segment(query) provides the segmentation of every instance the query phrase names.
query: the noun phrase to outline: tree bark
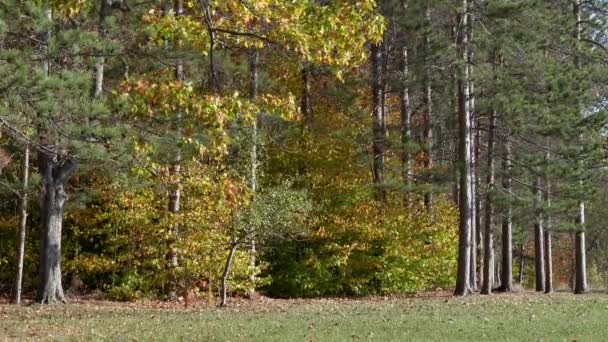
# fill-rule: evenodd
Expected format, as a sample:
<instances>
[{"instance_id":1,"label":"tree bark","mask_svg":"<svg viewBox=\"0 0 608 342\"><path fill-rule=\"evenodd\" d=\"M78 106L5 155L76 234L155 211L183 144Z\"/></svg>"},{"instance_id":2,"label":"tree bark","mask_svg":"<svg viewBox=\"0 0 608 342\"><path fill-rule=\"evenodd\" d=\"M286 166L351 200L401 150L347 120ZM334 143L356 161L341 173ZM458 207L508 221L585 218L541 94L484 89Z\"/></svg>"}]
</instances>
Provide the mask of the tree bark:
<instances>
[{"instance_id":1,"label":"tree bark","mask_svg":"<svg viewBox=\"0 0 608 342\"><path fill-rule=\"evenodd\" d=\"M42 179L43 190L41 196L41 229L39 271L39 284L36 299L36 303L51 304L65 301L61 277L61 240L63 211L67 195L65 191L65 185L70 176L76 171L77 163L71 159L62 160L56 155L51 155L44 151L39 151L38 161Z\"/></svg>"},{"instance_id":2,"label":"tree bark","mask_svg":"<svg viewBox=\"0 0 608 342\"><path fill-rule=\"evenodd\" d=\"M230 269L234 255L238 246L238 242L231 242L229 252L224 268L222 275L221 297L220 306L224 308L227 304L227 290L228 286L227 282Z\"/></svg>"},{"instance_id":3,"label":"tree bark","mask_svg":"<svg viewBox=\"0 0 608 342\"><path fill-rule=\"evenodd\" d=\"M586 260L585 237L585 231L578 231L575 235L575 281L574 294L581 294L589 292L587 281L586 272ZM580 210L584 212L584 207Z\"/></svg>"},{"instance_id":4,"label":"tree bark","mask_svg":"<svg viewBox=\"0 0 608 342\"><path fill-rule=\"evenodd\" d=\"M579 201L578 225L580 230L576 232L575 237L575 283L574 294L580 294L588 292L587 278L586 273L586 258L585 235L585 203L582 197ZM582 38L582 23L581 0L574 0L574 10L576 18L576 60L575 62L578 69L582 68L581 59L578 52ZM582 133L579 137L580 143L584 142ZM581 188L584 182L580 180Z\"/></svg>"},{"instance_id":5,"label":"tree bark","mask_svg":"<svg viewBox=\"0 0 608 342\"><path fill-rule=\"evenodd\" d=\"M258 135L258 112L253 119L251 135L252 143L250 158L251 158L251 164L250 185L254 202L257 190L257 177L258 157L257 153ZM253 102L257 98L259 73L258 72L258 64L259 52L256 50L251 50L249 57L249 100ZM256 293L254 284L256 280L256 276L254 271L256 266L256 239L254 229L252 226L249 233L251 237L250 241L249 256L249 265L252 272L249 279L253 286L248 291L249 298L254 298Z\"/></svg>"},{"instance_id":6,"label":"tree bark","mask_svg":"<svg viewBox=\"0 0 608 342\"><path fill-rule=\"evenodd\" d=\"M20 304L21 300L22 289L23 269L25 248L25 244L28 210L27 212L28 200L29 174L29 164L30 151L29 146L27 143L24 150L22 188L19 206L20 217L19 226L17 237L17 256L16 265L17 265L14 289L14 295L13 302L16 304Z\"/></svg>"},{"instance_id":7,"label":"tree bark","mask_svg":"<svg viewBox=\"0 0 608 342\"><path fill-rule=\"evenodd\" d=\"M513 276L512 237L512 208L510 203L509 203L503 215L502 230L502 250L501 287L501 291L508 292L513 292ZM503 170L504 174L503 179L503 187L508 194L512 191L511 168L511 146L510 139L507 135L505 145L506 155L503 161ZM523 247L522 249L522 264L523 262Z\"/></svg>"},{"instance_id":8,"label":"tree bark","mask_svg":"<svg viewBox=\"0 0 608 342\"><path fill-rule=\"evenodd\" d=\"M479 199L477 195L478 179L476 167L477 149L476 134L474 134L476 124L473 115L473 108L471 107L471 167L471 203L472 201L471 210L471 259L470 284L473 291L477 291L479 289L478 284L478 277L483 277L483 269L478 262L478 254L481 255L480 251L482 242L482 232L479 223L480 219L479 215L480 203ZM470 100L469 103L473 104Z\"/></svg>"},{"instance_id":9,"label":"tree bark","mask_svg":"<svg viewBox=\"0 0 608 342\"><path fill-rule=\"evenodd\" d=\"M493 285L494 275L494 244L493 240L494 228L494 204L495 178L494 155L494 147L496 123L496 111L493 110L490 117L488 139L488 160L487 164L488 170L487 181L485 223L484 246L484 259L483 264L484 268L483 275L483 284L481 292L483 294L491 294Z\"/></svg>"},{"instance_id":10,"label":"tree bark","mask_svg":"<svg viewBox=\"0 0 608 342\"><path fill-rule=\"evenodd\" d=\"M542 197L540 189L541 184L540 177L537 177L534 185L535 201L535 212L534 235L535 257L535 277L536 291L544 292L545 279L544 266L544 244L543 239L544 235L543 230L543 220L541 208Z\"/></svg>"},{"instance_id":11,"label":"tree bark","mask_svg":"<svg viewBox=\"0 0 608 342\"><path fill-rule=\"evenodd\" d=\"M552 269L553 265L552 260L552 243L551 220L550 216L547 212L546 217L546 223L544 240L545 266L545 293L549 294L553 292L553 273ZM551 205L551 201L550 196L551 187L547 176L545 174L545 186L544 199L548 209ZM549 153L547 153L546 161L549 162Z\"/></svg>"},{"instance_id":12,"label":"tree bark","mask_svg":"<svg viewBox=\"0 0 608 342\"><path fill-rule=\"evenodd\" d=\"M459 232L458 264L455 290L454 294L458 296L463 296L467 294L471 291L470 277L470 271L471 267L470 256L471 243L472 239L471 232L472 181L471 174L471 115L469 97L469 68L467 59L469 47L468 35L467 28L469 24L468 0L463 0L462 15L459 43L461 52L461 57L459 58L462 63L459 78L459 117L460 127L459 131L460 171L460 196L459 205L460 209Z\"/></svg>"},{"instance_id":13,"label":"tree bark","mask_svg":"<svg viewBox=\"0 0 608 342\"><path fill-rule=\"evenodd\" d=\"M545 293L549 294L553 292L553 287L552 256L552 246L551 241L552 237L551 230L546 229L544 239L545 247L544 251L545 253L545 290L544 288Z\"/></svg>"},{"instance_id":14,"label":"tree bark","mask_svg":"<svg viewBox=\"0 0 608 342\"><path fill-rule=\"evenodd\" d=\"M386 197L386 193L383 186L384 176L384 161L385 131L382 103L382 49L381 44L371 44L371 81L372 99L373 157L372 175L376 193L376 199L379 201L385 201Z\"/></svg>"},{"instance_id":15,"label":"tree bark","mask_svg":"<svg viewBox=\"0 0 608 342\"><path fill-rule=\"evenodd\" d=\"M407 208L411 208L412 204L411 192L411 188L413 176L412 165L412 157L410 149L410 145L412 140L412 130L411 132L412 116L411 105L410 100L409 81L408 49L406 45L403 49L402 62L403 82L400 99L401 140L402 146L402 178L405 189L404 196L404 204Z\"/></svg>"}]
</instances>

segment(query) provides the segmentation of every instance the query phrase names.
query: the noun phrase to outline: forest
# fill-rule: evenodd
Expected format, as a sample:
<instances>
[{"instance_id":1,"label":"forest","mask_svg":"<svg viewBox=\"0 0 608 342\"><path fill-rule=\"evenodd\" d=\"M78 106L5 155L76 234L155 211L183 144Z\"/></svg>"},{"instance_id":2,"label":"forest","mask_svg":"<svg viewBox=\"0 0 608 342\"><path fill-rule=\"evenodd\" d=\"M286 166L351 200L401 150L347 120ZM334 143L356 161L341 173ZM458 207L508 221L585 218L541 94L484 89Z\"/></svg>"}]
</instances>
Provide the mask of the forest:
<instances>
[{"instance_id":1,"label":"forest","mask_svg":"<svg viewBox=\"0 0 608 342\"><path fill-rule=\"evenodd\" d=\"M608 208L608 1L598 0L0 0L0 295L17 304L24 300L44 304L63 303L83 295L115 301L158 300L176 302L203 300L225 306L240 298L364 298L446 291L458 297L477 293L570 291L576 294L608 290L608 234L604 221Z\"/></svg>"}]
</instances>

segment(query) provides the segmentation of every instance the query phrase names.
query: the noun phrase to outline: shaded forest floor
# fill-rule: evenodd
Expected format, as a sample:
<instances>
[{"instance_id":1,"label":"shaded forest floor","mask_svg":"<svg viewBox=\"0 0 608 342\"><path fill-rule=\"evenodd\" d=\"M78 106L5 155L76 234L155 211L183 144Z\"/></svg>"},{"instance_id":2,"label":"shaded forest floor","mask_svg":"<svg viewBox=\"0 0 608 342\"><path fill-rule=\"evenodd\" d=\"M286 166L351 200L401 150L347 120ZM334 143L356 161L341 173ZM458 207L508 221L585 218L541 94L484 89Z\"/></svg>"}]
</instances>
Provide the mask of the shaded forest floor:
<instances>
[{"instance_id":1,"label":"shaded forest floor","mask_svg":"<svg viewBox=\"0 0 608 342\"><path fill-rule=\"evenodd\" d=\"M434 341L491 340L531 341L536 340L576 341L605 340L608 335L608 294L594 294L576 296L565 293L549 295L526 293L494 295L490 297L476 295L464 299L451 297L447 292L413 298L380 298L361 300L326 299L322 300L278 300L262 298L257 301L235 301L230 307L221 309L199 302L185 309L183 305L159 302L121 303L87 300L75 300L66 305L48 306L29 305L19 306L0 304L0 341L16 339L44 340L159 340L244 341L329 341L374 340L381 341L430 340Z\"/></svg>"}]
</instances>

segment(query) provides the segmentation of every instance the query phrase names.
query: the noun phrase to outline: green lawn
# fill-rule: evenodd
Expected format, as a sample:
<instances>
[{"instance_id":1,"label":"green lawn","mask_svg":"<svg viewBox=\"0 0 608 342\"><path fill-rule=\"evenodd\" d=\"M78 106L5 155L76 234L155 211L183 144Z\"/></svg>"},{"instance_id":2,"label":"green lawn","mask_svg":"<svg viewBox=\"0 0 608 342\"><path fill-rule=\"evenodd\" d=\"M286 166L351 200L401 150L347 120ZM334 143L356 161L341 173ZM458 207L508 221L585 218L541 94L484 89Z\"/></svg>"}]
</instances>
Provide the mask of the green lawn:
<instances>
[{"instance_id":1,"label":"green lawn","mask_svg":"<svg viewBox=\"0 0 608 342\"><path fill-rule=\"evenodd\" d=\"M104 340L160 340L239 341L340 341L363 340L390 341L419 341L423 340L444 341L472 340L476 341L499 340L524 341L602 341L608 339L608 295L597 294L580 296L561 294L547 296L528 294L500 295L489 297L475 296L464 299L445 297L426 299L362 300L304 300L298 301L266 300L256 303L243 302L224 309L205 307L187 309L160 303L123 304L104 302L82 302L50 307L0 305L0 341L13 339Z\"/></svg>"}]
</instances>

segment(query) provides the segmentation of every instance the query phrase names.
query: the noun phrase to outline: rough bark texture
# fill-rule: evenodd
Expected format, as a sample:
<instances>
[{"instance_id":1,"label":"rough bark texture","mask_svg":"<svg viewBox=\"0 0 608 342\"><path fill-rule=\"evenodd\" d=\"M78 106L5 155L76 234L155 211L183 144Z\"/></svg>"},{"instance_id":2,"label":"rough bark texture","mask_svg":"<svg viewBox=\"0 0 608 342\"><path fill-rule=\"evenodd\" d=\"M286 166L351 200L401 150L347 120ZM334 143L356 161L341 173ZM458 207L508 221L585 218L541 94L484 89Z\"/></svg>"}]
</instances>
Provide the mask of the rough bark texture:
<instances>
[{"instance_id":1,"label":"rough bark texture","mask_svg":"<svg viewBox=\"0 0 608 342\"><path fill-rule=\"evenodd\" d=\"M23 269L27 221L28 211L27 213L28 197L29 175L29 162L30 150L27 144L24 151L24 154L22 184L21 195L19 205L19 209L20 217L17 238L16 272L13 302L16 304L20 304L21 300L22 289Z\"/></svg>"},{"instance_id":2,"label":"rough bark texture","mask_svg":"<svg viewBox=\"0 0 608 342\"><path fill-rule=\"evenodd\" d=\"M501 291L508 292L513 291L513 278L512 274L513 270L512 243L512 211L511 204L508 204L503 214L502 231L502 246L501 250L502 254L501 283ZM509 137L507 137L505 143L506 156L503 161L503 187L506 193L510 193L512 188L511 171L511 146Z\"/></svg>"},{"instance_id":3,"label":"rough bark texture","mask_svg":"<svg viewBox=\"0 0 608 342\"><path fill-rule=\"evenodd\" d=\"M535 212L534 235L535 261L535 289L540 292L544 292L545 279L544 264L544 244L543 240L544 236L543 229L543 218L540 210L540 206L542 199L540 188L541 184L539 176L537 178L534 185L535 201L535 206L536 214Z\"/></svg>"},{"instance_id":4,"label":"rough bark texture","mask_svg":"<svg viewBox=\"0 0 608 342\"><path fill-rule=\"evenodd\" d=\"M382 106L382 82L381 78L382 68L382 49L381 44L371 44L371 80L372 100L373 158L372 172L374 185L376 189L376 199L383 202L386 198L385 188L383 188L384 174L384 153L385 141L384 112Z\"/></svg>"},{"instance_id":5,"label":"rough bark texture","mask_svg":"<svg viewBox=\"0 0 608 342\"><path fill-rule=\"evenodd\" d=\"M469 97L469 70L468 63L464 63L461 67L458 83L459 83L459 117L460 127L459 131L460 159L460 193L459 206L460 210L459 235L458 263L456 284L454 294L460 296L466 295L471 290L469 281L471 265L470 260L471 238L471 221L472 191L471 186L472 182L471 173L471 137L470 133L471 125L471 117ZM461 60L466 61L468 54L468 35L467 30L469 18L468 7L468 0L463 0L462 16L459 42L461 55Z\"/></svg>"},{"instance_id":6,"label":"rough bark texture","mask_svg":"<svg viewBox=\"0 0 608 342\"><path fill-rule=\"evenodd\" d=\"M494 230L494 206L493 199L495 188L494 146L496 122L496 111L492 111L489 124L488 143L488 159L487 164L488 170L487 181L485 223L484 246L484 259L483 284L481 292L483 294L490 294L492 291L494 276L494 244L493 240Z\"/></svg>"},{"instance_id":7,"label":"rough bark texture","mask_svg":"<svg viewBox=\"0 0 608 342\"><path fill-rule=\"evenodd\" d=\"M61 277L61 240L63 211L67 195L65 191L65 184L78 165L71 159L60 160L58 156L49 154L41 150L38 157L43 187L41 198L41 229L39 271L40 280L35 302L49 304L65 301Z\"/></svg>"},{"instance_id":8,"label":"rough bark texture","mask_svg":"<svg viewBox=\"0 0 608 342\"><path fill-rule=\"evenodd\" d=\"M408 47L403 48L402 62L403 80L404 84L402 87L400 97L400 109L401 131L402 155L402 177L404 185L406 189L404 195L404 204L409 209L412 205L412 200L410 192L413 177L412 164L412 155L409 148L412 138L411 123L412 125L412 113L411 109L409 87L408 83L409 77L408 52Z\"/></svg>"}]
</instances>

